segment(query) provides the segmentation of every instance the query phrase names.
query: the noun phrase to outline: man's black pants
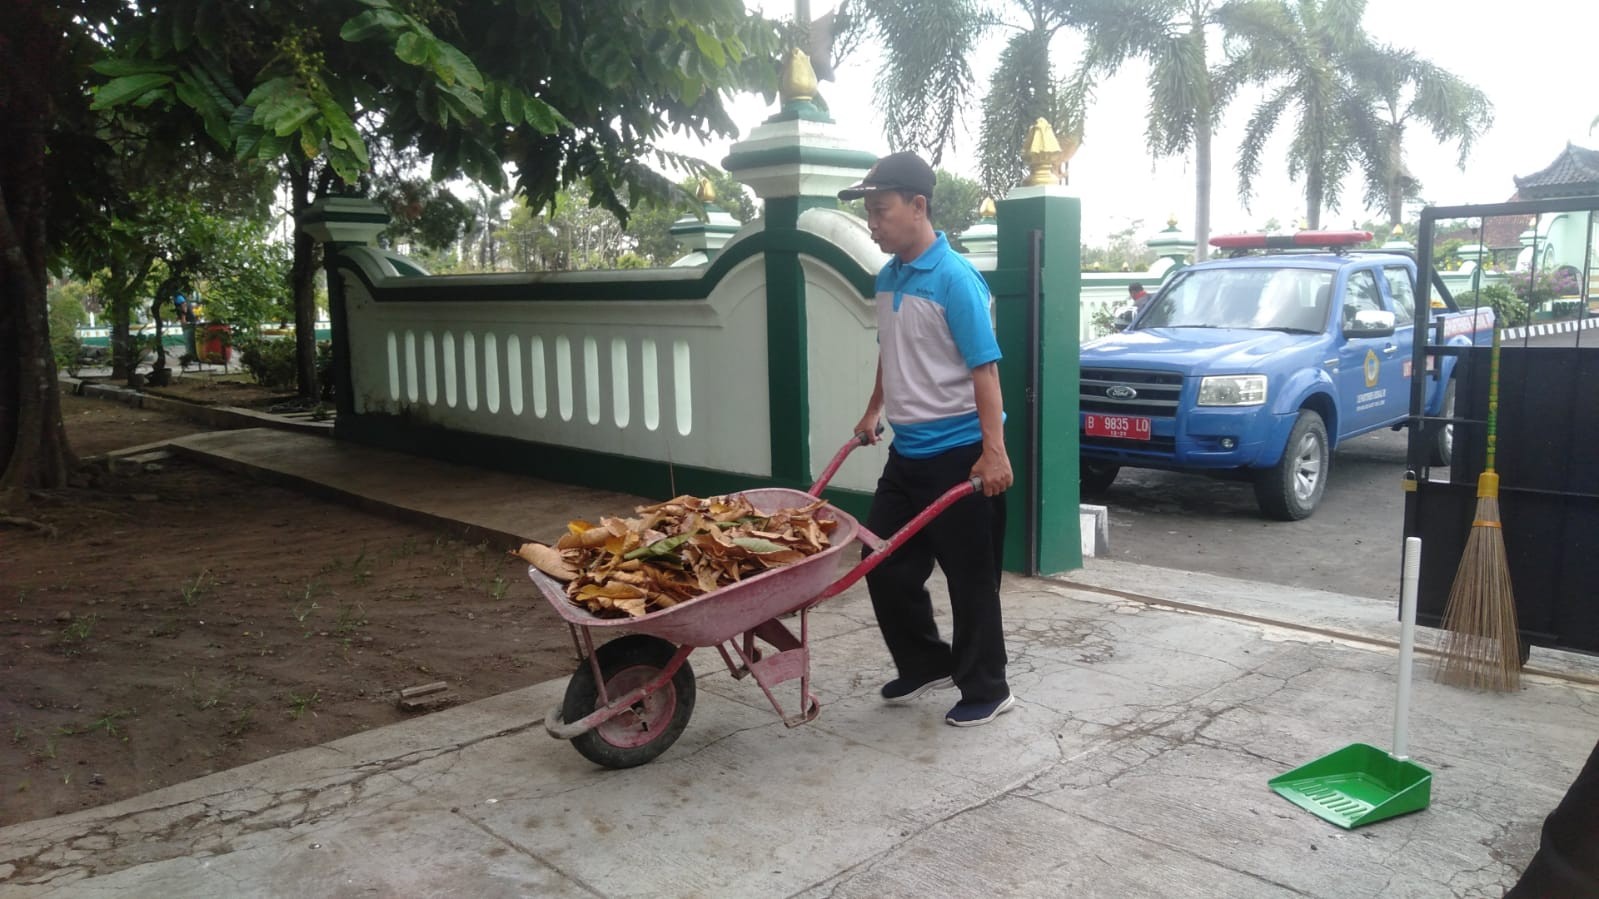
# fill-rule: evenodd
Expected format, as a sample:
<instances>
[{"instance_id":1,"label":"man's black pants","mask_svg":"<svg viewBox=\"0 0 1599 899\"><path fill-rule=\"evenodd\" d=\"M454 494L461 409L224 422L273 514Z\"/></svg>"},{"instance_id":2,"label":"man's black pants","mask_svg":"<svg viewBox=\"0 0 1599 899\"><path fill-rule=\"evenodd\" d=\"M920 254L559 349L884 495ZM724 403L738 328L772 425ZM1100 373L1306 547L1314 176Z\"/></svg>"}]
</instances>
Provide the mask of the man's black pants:
<instances>
[{"instance_id":1,"label":"man's black pants","mask_svg":"<svg viewBox=\"0 0 1599 899\"><path fill-rule=\"evenodd\" d=\"M1540 847L1517 883L1506 895L1506 899L1585 899L1599 895L1599 743L1559 804L1545 820Z\"/></svg>"},{"instance_id":2,"label":"man's black pants","mask_svg":"<svg viewBox=\"0 0 1599 899\"><path fill-rule=\"evenodd\" d=\"M999 594L1005 515L1004 494L988 498L979 493L955 503L866 577L880 630L901 676L918 682L951 675L965 702L999 701L1010 693L1005 679L1006 657ZM980 442L925 459L911 459L892 451L879 481L866 526L885 540L936 500L943 492L967 479L982 450ZM953 615L953 640L948 644L939 636L926 583L936 562L946 575Z\"/></svg>"}]
</instances>

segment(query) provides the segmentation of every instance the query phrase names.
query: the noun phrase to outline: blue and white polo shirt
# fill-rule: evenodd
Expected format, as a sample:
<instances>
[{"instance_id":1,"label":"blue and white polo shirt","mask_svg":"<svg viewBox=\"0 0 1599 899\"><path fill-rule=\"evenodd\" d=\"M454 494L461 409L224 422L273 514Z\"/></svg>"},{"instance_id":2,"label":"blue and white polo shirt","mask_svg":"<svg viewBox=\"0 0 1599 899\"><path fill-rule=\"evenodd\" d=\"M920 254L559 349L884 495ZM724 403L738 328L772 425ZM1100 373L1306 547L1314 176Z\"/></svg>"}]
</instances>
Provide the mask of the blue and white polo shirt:
<instances>
[{"instance_id":1,"label":"blue and white polo shirt","mask_svg":"<svg viewBox=\"0 0 1599 899\"><path fill-rule=\"evenodd\" d=\"M944 233L937 231L935 242L915 260L905 263L896 256L879 273L876 284L876 305L885 415L894 432L893 449L909 458L926 458L982 440L971 370L1001 358L991 318L991 296L984 278L966 258L952 250Z\"/></svg>"}]
</instances>

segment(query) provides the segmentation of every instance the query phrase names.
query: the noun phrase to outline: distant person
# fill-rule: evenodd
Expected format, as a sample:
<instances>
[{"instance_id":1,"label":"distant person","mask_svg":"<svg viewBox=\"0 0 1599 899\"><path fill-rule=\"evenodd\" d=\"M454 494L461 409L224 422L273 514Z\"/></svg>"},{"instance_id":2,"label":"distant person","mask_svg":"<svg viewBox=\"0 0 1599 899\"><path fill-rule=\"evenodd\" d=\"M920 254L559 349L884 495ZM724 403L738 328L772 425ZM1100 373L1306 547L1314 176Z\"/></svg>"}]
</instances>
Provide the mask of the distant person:
<instances>
[{"instance_id":1,"label":"distant person","mask_svg":"<svg viewBox=\"0 0 1599 899\"><path fill-rule=\"evenodd\" d=\"M195 333L198 316L193 304L181 292L176 295L174 302L177 321L181 324L184 335L186 356L198 361L198 356Z\"/></svg>"},{"instance_id":2,"label":"distant person","mask_svg":"<svg viewBox=\"0 0 1599 899\"><path fill-rule=\"evenodd\" d=\"M1143 285L1139 282L1132 282L1128 287L1129 296L1135 307L1135 316L1141 314L1148 301L1152 298L1151 294L1147 293Z\"/></svg>"}]
</instances>

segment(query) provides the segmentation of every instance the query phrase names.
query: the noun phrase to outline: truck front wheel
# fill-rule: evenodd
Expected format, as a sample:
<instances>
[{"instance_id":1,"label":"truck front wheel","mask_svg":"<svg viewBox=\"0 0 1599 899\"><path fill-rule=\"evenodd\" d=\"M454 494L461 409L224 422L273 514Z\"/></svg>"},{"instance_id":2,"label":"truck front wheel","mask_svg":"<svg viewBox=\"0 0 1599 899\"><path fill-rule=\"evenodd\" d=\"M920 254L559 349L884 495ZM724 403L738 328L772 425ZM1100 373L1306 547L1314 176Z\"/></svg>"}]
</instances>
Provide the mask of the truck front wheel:
<instances>
[{"instance_id":1,"label":"truck front wheel","mask_svg":"<svg viewBox=\"0 0 1599 899\"><path fill-rule=\"evenodd\" d=\"M1118 475L1120 466L1115 464L1083 461L1080 465L1080 495L1086 497L1093 497L1105 494Z\"/></svg>"},{"instance_id":2,"label":"truck front wheel","mask_svg":"<svg viewBox=\"0 0 1599 899\"><path fill-rule=\"evenodd\" d=\"M1452 464L1454 428L1453 423L1441 423L1432 435L1429 445L1429 465L1446 467ZM1445 419L1453 419L1455 415L1456 397L1456 381L1452 377L1446 384L1444 396L1439 415Z\"/></svg>"},{"instance_id":3,"label":"truck front wheel","mask_svg":"<svg viewBox=\"0 0 1599 899\"><path fill-rule=\"evenodd\" d=\"M1324 493L1326 475L1330 466L1330 452L1326 428L1319 414L1311 410L1301 410L1289 435L1283 455L1276 465L1257 474L1255 484L1257 500L1263 513L1278 520L1293 521L1310 517Z\"/></svg>"}]
</instances>

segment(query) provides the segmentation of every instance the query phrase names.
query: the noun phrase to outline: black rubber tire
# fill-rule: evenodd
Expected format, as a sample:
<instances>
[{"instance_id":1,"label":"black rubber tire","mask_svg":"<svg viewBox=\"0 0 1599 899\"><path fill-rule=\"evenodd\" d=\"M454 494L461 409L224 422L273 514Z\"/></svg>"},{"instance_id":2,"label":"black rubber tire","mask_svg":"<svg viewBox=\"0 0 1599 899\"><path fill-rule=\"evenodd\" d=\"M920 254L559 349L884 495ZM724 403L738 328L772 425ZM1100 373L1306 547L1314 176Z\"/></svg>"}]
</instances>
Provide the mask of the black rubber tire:
<instances>
[{"instance_id":1,"label":"black rubber tire","mask_svg":"<svg viewBox=\"0 0 1599 899\"><path fill-rule=\"evenodd\" d=\"M1453 453L1453 426L1449 424L1438 424L1434 433L1430 435L1428 450L1429 456L1429 465L1444 467L1451 465ZM1456 390L1456 380L1451 378L1446 385L1440 416L1444 418L1453 418L1455 414Z\"/></svg>"},{"instance_id":2,"label":"black rubber tire","mask_svg":"<svg viewBox=\"0 0 1599 899\"><path fill-rule=\"evenodd\" d=\"M639 718L625 713L570 740L574 748L588 760L607 768L620 769L646 764L665 752L681 736L691 716L696 698L696 682L690 663L686 660L666 685L642 701L646 718L665 719L665 726L658 726L654 736L634 746L616 741L625 728L639 733ZM669 662L677 649L671 642L652 636L633 633L605 644L594 651L610 695L615 696L620 677L629 682L629 691L639 685L638 678L653 679ZM597 709L599 693L591 665L586 658L580 662L568 685L562 705L562 721L573 722Z\"/></svg>"},{"instance_id":3,"label":"black rubber tire","mask_svg":"<svg viewBox=\"0 0 1599 899\"><path fill-rule=\"evenodd\" d=\"M1320 414L1308 409L1302 409L1289 435L1282 457L1276 465L1257 474L1255 481L1257 501L1263 513L1271 518L1286 521L1302 520L1313 513L1324 492L1331 456L1326 429Z\"/></svg>"},{"instance_id":4,"label":"black rubber tire","mask_svg":"<svg viewBox=\"0 0 1599 899\"><path fill-rule=\"evenodd\" d=\"M1080 466L1080 495L1084 497L1100 496L1107 492L1119 473L1120 466L1108 463L1081 461Z\"/></svg>"}]
</instances>

